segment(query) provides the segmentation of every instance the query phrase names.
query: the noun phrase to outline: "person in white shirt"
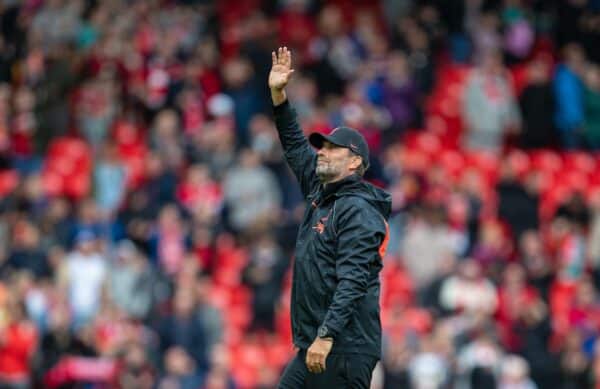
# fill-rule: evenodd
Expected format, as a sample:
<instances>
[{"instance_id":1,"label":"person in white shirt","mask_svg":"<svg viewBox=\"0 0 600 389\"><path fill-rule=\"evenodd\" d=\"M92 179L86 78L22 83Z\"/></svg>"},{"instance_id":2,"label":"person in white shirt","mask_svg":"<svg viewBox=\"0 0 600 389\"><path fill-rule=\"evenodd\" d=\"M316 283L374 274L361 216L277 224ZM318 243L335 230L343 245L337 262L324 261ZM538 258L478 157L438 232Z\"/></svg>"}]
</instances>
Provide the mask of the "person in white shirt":
<instances>
[{"instance_id":1,"label":"person in white shirt","mask_svg":"<svg viewBox=\"0 0 600 389\"><path fill-rule=\"evenodd\" d=\"M89 231L82 231L76 237L74 250L67 257L62 272L61 283L65 287L73 316L73 324L77 328L88 323L99 310L101 301L102 291L107 275L107 268L106 259L97 249L96 239L93 233Z\"/></svg>"},{"instance_id":2,"label":"person in white shirt","mask_svg":"<svg viewBox=\"0 0 600 389\"><path fill-rule=\"evenodd\" d=\"M466 314L491 316L496 310L498 302L496 289L492 282L483 275L480 265L475 261L471 259L465 259L459 266L459 273L447 279L442 285L440 296L440 303L445 309Z\"/></svg>"}]
</instances>

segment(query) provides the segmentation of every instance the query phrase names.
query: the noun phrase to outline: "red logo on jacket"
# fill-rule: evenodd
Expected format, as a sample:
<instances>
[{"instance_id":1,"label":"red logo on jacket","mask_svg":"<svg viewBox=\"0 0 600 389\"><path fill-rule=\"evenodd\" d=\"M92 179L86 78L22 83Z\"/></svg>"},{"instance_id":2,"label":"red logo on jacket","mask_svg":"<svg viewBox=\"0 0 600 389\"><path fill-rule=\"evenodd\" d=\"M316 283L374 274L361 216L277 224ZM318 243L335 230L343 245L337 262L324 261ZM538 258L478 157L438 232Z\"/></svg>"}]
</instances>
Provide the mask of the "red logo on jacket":
<instances>
[{"instance_id":1,"label":"red logo on jacket","mask_svg":"<svg viewBox=\"0 0 600 389\"><path fill-rule=\"evenodd\" d=\"M316 225L312 227L312 228L320 234L321 234L324 232L325 228L325 222L327 221L328 217L327 215L326 217L322 217L317 223Z\"/></svg>"}]
</instances>

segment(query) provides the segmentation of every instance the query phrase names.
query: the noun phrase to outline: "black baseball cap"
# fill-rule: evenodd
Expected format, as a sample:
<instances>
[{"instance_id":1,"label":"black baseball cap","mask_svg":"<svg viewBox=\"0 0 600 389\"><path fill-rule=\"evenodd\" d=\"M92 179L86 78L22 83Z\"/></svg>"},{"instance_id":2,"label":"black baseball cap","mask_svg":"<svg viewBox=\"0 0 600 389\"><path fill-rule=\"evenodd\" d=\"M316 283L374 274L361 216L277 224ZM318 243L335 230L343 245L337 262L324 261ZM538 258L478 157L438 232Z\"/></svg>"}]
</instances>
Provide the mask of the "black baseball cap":
<instances>
[{"instance_id":1,"label":"black baseball cap","mask_svg":"<svg viewBox=\"0 0 600 389\"><path fill-rule=\"evenodd\" d=\"M325 135L316 132L309 135L309 141L315 148L320 149L325 141L327 141L337 146L344 147L350 149L353 153L362 157L363 164L366 170L369 165L369 151L367 143L363 135L358 130L343 126L335 128L329 135Z\"/></svg>"}]
</instances>

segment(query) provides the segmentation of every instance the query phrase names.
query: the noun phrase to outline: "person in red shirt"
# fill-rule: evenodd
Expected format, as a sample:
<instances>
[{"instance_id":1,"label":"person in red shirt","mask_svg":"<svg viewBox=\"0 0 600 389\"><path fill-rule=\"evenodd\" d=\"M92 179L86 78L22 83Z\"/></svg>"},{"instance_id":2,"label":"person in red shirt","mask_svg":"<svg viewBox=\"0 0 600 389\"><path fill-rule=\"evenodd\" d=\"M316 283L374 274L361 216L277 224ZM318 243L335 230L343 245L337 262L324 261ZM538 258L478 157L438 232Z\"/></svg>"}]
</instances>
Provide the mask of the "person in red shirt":
<instances>
[{"instance_id":1,"label":"person in red shirt","mask_svg":"<svg viewBox=\"0 0 600 389\"><path fill-rule=\"evenodd\" d=\"M505 347L513 352L518 350L522 345L522 340L519 335L515 330L515 327L522 318L527 307L535 302L539 298L537 290L532 286L527 284L526 274L522 266L516 262L508 265L504 271L503 280L498 292L499 302L496 317L499 328L501 339Z\"/></svg>"},{"instance_id":2,"label":"person in red shirt","mask_svg":"<svg viewBox=\"0 0 600 389\"><path fill-rule=\"evenodd\" d=\"M0 309L0 387L14 389L27 388L30 386L31 358L36 348L38 336L37 330L31 322L25 317L22 302L17 299L16 296L9 294L5 304Z\"/></svg>"},{"instance_id":3,"label":"person in red shirt","mask_svg":"<svg viewBox=\"0 0 600 389\"><path fill-rule=\"evenodd\" d=\"M580 331L582 335L586 338L592 339L600 329L600 306L598 303L597 291L591 279L584 277L577 285L574 297L569 312L569 324L570 328L574 328Z\"/></svg>"}]
</instances>

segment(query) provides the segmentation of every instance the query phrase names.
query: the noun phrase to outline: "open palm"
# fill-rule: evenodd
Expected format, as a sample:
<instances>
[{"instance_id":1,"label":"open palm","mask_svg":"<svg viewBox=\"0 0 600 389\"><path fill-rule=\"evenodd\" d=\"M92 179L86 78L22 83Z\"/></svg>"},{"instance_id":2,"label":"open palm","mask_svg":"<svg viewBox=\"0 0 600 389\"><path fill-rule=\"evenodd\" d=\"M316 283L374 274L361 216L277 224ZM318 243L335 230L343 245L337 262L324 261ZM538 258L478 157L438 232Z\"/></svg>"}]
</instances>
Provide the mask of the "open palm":
<instances>
[{"instance_id":1,"label":"open palm","mask_svg":"<svg viewBox=\"0 0 600 389\"><path fill-rule=\"evenodd\" d=\"M269 88L277 90L282 90L287 84L291 76L294 71L291 67L291 52L285 47L280 47L277 52L272 52L272 67L269 76Z\"/></svg>"}]
</instances>

